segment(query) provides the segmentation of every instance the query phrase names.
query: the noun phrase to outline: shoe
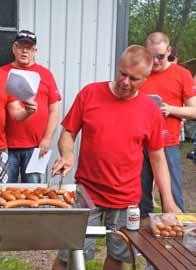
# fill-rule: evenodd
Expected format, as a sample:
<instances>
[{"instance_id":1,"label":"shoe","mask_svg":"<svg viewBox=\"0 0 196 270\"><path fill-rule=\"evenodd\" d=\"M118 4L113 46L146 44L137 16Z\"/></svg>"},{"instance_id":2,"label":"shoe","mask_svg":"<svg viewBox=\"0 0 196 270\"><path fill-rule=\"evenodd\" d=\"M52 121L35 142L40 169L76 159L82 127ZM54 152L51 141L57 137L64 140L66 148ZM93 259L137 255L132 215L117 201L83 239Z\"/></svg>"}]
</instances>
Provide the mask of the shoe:
<instances>
[{"instance_id":1,"label":"shoe","mask_svg":"<svg viewBox=\"0 0 196 270\"><path fill-rule=\"evenodd\" d=\"M67 262L65 262L61 260L57 257L56 257L53 264L52 269L53 270L67 270Z\"/></svg>"}]
</instances>

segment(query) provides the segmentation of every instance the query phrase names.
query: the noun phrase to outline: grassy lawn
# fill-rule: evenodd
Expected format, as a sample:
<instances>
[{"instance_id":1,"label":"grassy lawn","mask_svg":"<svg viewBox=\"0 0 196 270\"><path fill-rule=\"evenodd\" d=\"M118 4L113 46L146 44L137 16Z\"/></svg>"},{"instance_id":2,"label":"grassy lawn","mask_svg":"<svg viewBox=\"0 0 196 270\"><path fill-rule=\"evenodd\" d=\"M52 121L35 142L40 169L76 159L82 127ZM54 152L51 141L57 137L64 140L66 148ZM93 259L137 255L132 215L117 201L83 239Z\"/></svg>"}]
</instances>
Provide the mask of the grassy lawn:
<instances>
[{"instance_id":1,"label":"grassy lawn","mask_svg":"<svg viewBox=\"0 0 196 270\"><path fill-rule=\"evenodd\" d=\"M12 258L6 257L8 258L1 258L0 261L0 270L31 270L32 268L31 264L27 262L20 260L16 258Z\"/></svg>"}]
</instances>

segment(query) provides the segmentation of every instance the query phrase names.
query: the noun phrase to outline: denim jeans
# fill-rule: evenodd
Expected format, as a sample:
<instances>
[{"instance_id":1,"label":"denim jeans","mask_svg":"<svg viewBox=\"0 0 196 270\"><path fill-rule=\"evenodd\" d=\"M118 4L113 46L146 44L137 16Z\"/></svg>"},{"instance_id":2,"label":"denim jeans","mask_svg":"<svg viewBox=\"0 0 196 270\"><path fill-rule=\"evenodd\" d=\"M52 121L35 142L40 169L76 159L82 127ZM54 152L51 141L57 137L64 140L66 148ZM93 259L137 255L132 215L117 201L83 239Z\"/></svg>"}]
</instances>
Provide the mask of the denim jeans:
<instances>
[{"instance_id":1,"label":"denim jeans","mask_svg":"<svg viewBox=\"0 0 196 270\"><path fill-rule=\"evenodd\" d=\"M26 174L25 171L29 161L32 155L34 148L28 148L20 149L16 148L18 149L8 149L8 183L18 183L20 178L21 179L21 183L40 183L41 181L41 177L39 173L34 173Z\"/></svg>"},{"instance_id":2,"label":"denim jeans","mask_svg":"<svg viewBox=\"0 0 196 270\"><path fill-rule=\"evenodd\" d=\"M148 216L149 213L153 212L153 203L152 196L153 178L153 174L149 158L148 153L145 148L143 152L144 156L142 171L141 175L142 187L142 197L141 201L139 205L140 209L140 215L143 217Z\"/></svg>"},{"instance_id":3,"label":"denim jeans","mask_svg":"<svg viewBox=\"0 0 196 270\"><path fill-rule=\"evenodd\" d=\"M179 208L183 211L185 210L184 206L183 185L182 172L179 146L174 146L170 147L165 147L164 149L166 157L170 175L171 179L171 187L173 196L176 203ZM153 175L148 155L146 150L144 150L144 159L142 172L141 176L142 180L142 189L143 193L141 203L140 201L140 206L141 216L146 216L151 212L153 211L152 193Z\"/></svg>"}]
</instances>

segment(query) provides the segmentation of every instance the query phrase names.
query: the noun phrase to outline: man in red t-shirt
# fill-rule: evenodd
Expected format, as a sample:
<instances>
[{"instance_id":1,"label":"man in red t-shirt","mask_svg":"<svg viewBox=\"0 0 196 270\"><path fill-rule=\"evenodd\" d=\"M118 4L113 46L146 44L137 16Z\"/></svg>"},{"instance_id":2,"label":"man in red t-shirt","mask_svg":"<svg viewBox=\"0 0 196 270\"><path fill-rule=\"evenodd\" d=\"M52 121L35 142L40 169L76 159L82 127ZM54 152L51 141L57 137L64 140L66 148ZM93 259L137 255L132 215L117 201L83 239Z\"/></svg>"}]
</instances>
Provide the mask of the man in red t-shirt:
<instances>
[{"instance_id":1,"label":"man in red t-shirt","mask_svg":"<svg viewBox=\"0 0 196 270\"><path fill-rule=\"evenodd\" d=\"M144 145L148 148L157 183L162 193L165 211L179 211L174 202L171 194L169 174L163 150L162 129L162 117L160 111L154 102L145 95L138 92L139 85L143 82L151 71L152 63L152 57L148 50L143 47L138 45L128 47L121 56L118 68L118 74L116 80L112 82L105 82L93 83L86 86L79 92L70 110L62 122L63 128L59 141L60 158L55 164L53 168L53 174L68 173L73 166L74 160L74 140L81 129L81 143L77 169L75 178L77 183L83 184L88 193L96 206L96 209L90 214L89 225L100 225L104 213L106 225L108 229L118 229L126 224L126 210L129 205L137 205L141 197L141 182L140 177L143 158L143 154L142 150ZM123 261L130 262L130 255L123 241L113 234L107 235L107 257L104 264L104 270L119 269L123 269ZM61 251L55 261L53 266L53 270L67 269L66 253ZM85 259L91 259L94 253L95 249L94 241L87 239L84 251Z\"/></svg>"},{"instance_id":2,"label":"man in red t-shirt","mask_svg":"<svg viewBox=\"0 0 196 270\"><path fill-rule=\"evenodd\" d=\"M35 63L34 58L37 52L36 43L36 37L34 33L24 30L18 32L12 47L12 50L15 58L13 62L0 68L8 73L12 69L20 69L37 72L40 77L40 84L35 99L38 105L38 109L36 113L26 121L18 123L8 116L6 123L6 130L9 158L9 173L8 182L17 182L20 173L22 183L35 183L40 182L40 174L36 173L26 174L25 171L28 163L32 155L34 148L39 147L40 149L40 157L47 153L51 145L52 139L55 132L58 121L59 111L59 102L61 98L52 73L46 68Z\"/></svg>"},{"instance_id":3,"label":"man in red t-shirt","mask_svg":"<svg viewBox=\"0 0 196 270\"><path fill-rule=\"evenodd\" d=\"M167 135L165 138L165 152L170 173L171 179L172 192L176 203L184 212L183 186L181 165L179 147L179 140L181 124L181 119L192 119L196 118L196 95L193 89L193 80L189 71L182 67L174 63L168 61L168 57L171 53L171 49L169 39L166 34L160 32L156 32L150 34L147 38L146 45L153 56L153 67L150 75L140 88L141 92L148 94L155 94L160 96L163 102L161 108L162 113L165 117L165 122L167 131ZM142 174L143 197L140 206L142 216L146 216L150 212L152 212L153 208L151 192L152 190L153 175L147 154L145 151L145 156Z\"/></svg>"},{"instance_id":4,"label":"man in red t-shirt","mask_svg":"<svg viewBox=\"0 0 196 270\"><path fill-rule=\"evenodd\" d=\"M37 110L37 106L36 102L32 101L33 102L23 102L23 105L17 100L10 102L5 90L5 85L7 76L6 72L0 70L0 182L7 182L8 178L8 165L7 144L5 131L6 113L7 110L12 119L15 119L15 121L28 119L27 118L33 113Z\"/></svg>"}]
</instances>

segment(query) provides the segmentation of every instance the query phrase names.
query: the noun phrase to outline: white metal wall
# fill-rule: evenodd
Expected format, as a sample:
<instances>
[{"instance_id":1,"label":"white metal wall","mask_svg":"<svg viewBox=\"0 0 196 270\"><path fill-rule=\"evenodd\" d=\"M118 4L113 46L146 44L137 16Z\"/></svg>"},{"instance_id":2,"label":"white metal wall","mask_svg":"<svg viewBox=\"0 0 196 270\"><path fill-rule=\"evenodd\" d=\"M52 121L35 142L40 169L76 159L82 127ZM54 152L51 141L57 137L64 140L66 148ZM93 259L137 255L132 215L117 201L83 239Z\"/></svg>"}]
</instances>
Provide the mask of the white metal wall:
<instances>
[{"instance_id":1,"label":"white metal wall","mask_svg":"<svg viewBox=\"0 0 196 270\"><path fill-rule=\"evenodd\" d=\"M109 80L113 79L115 68L116 23L117 19L117 0L19 0L19 30L26 29L35 32L38 38L38 53L36 59L37 62L47 67L52 71L54 75L63 98L61 104L61 112L60 121L69 108L75 96L81 87L90 82L95 81ZM54 153L50 163L51 166L57 156L56 144L61 128L59 124L53 144ZM67 177L73 180L74 171ZM50 175L50 167L48 172Z\"/></svg>"}]
</instances>

